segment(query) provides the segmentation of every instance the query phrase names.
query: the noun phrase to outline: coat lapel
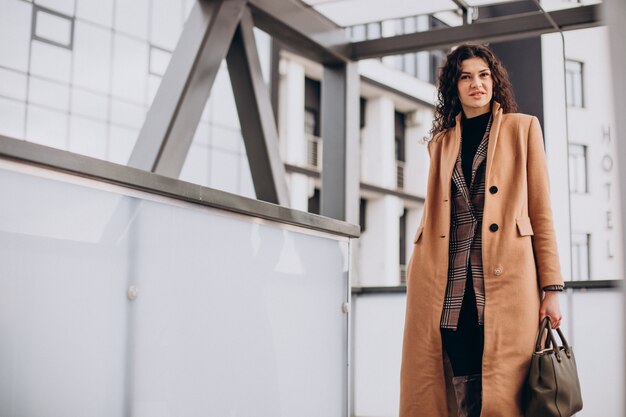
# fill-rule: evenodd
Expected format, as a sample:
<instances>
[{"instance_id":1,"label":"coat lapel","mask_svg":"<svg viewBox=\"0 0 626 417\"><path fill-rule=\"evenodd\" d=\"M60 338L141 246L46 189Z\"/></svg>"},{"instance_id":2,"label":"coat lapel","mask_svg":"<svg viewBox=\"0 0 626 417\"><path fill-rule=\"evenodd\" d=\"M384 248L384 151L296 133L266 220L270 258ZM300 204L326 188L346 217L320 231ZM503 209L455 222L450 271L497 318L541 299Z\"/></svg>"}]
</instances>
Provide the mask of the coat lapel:
<instances>
[{"instance_id":1,"label":"coat lapel","mask_svg":"<svg viewBox=\"0 0 626 417\"><path fill-rule=\"evenodd\" d=\"M494 101L492 107L492 122L491 129L489 134L489 138L487 152L487 156L486 175L485 179L487 185L490 177L491 168L493 165L494 156L497 144L502 117L503 112L501 108L500 104Z\"/></svg>"},{"instance_id":2,"label":"coat lapel","mask_svg":"<svg viewBox=\"0 0 626 417\"><path fill-rule=\"evenodd\" d=\"M456 123L454 129L453 127L451 146L448 146L442 160L442 162L446 164L445 169L441 172L446 172L448 181L446 185L445 185L449 191L451 181L455 183L457 187L461 188L458 182L458 178L455 179L454 171L456 166L460 161L461 139L461 112L455 117Z\"/></svg>"},{"instance_id":3,"label":"coat lapel","mask_svg":"<svg viewBox=\"0 0 626 417\"><path fill-rule=\"evenodd\" d=\"M454 168L452 175L452 180L459 191L462 195L467 205L471 209L471 204L469 192L469 189L466 183L463 172L462 167L461 151L459 150ZM461 140L461 147L462 145L462 138Z\"/></svg>"},{"instance_id":4,"label":"coat lapel","mask_svg":"<svg viewBox=\"0 0 626 417\"><path fill-rule=\"evenodd\" d=\"M463 171L461 154L462 150L462 142L461 121L462 113L456 116L455 138L459 145L457 149L457 154L451 178L453 182L462 195L467 205L472 209L470 190L474 185L474 180L479 167L484 162L487 157L488 149L491 139L491 128L494 117L493 113L487 125L486 130L477 149L476 154L472 163L472 169L471 180L469 186L466 182ZM494 102L493 112L499 111L499 104Z\"/></svg>"},{"instance_id":5,"label":"coat lapel","mask_svg":"<svg viewBox=\"0 0 626 417\"><path fill-rule=\"evenodd\" d=\"M484 134L482 139L477 149L472 165L472 171L470 187L472 188L476 186L475 183L475 179L479 166L484 162L487 157L487 151L489 143L489 140L493 117L493 114L489 120Z\"/></svg>"}]
</instances>

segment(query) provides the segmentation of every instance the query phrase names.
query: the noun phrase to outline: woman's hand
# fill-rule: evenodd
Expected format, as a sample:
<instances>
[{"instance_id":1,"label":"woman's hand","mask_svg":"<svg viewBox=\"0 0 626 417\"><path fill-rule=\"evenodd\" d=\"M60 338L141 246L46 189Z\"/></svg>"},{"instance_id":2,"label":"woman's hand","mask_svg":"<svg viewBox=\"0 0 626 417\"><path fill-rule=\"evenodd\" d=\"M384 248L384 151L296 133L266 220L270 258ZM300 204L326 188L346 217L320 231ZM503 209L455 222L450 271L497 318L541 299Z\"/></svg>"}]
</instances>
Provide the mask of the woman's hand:
<instances>
[{"instance_id":1,"label":"woman's hand","mask_svg":"<svg viewBox=\"0 0 626 417\"><path fill-rule=\"evenodd\" d=\"M540 322L544 317L549 316L553 330L557 328L561 325L562 316L558 299L559 291L545 291L543 298L541 302L539 314L540 318Z\"/></svg>"}]
</instances>

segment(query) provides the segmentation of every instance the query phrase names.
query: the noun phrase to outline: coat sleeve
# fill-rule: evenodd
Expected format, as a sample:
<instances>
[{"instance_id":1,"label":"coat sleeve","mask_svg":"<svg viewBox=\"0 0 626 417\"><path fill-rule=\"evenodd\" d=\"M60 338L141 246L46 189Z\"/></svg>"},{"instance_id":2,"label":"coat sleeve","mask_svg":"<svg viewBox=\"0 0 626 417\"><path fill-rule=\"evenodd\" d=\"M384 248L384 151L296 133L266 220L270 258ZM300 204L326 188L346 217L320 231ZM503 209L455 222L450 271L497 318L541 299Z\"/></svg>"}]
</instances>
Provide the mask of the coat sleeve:
<instances>
[{"instance_id":1,"label":"coat sleeve","mask_svg":"<svg viewBox=\"0 0 626 417\"><path fill-rule=\"evenodd\" d=\"M533 246L538 275L538 283L541 289L550 285L563 285L564 283L561 272L551 207L550 196L550 189L547 166L545 155L542 131L537 117L532 117L529 130L527 149L528 210L534 234L533 239Z\"/></svg>"}]
</instances>

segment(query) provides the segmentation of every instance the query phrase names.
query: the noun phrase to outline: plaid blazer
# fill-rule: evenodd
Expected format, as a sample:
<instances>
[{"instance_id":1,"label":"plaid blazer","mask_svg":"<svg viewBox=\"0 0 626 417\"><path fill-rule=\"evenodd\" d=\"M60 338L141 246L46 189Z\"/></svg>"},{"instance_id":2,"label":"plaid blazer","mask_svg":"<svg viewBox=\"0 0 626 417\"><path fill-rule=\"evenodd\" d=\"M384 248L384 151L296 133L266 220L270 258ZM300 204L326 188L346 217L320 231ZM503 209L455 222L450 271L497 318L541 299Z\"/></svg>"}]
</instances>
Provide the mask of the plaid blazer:
<instances>
[{"instance_id":1,"label":"plaid blazer","mask_svg":"<svg viewBox=\"0 0 626 417\"><path fill-rule=\"evenodd\" d=\"M466 285L468 268L471 268L478 313L478 323L483 324L485 297L483 268L482 261L482 223L485 188L485 171L490 130L492 123L491 117L475 154L472 166L471 182L468 189L463 172L461 158L462 142L452 175L450 236L449 249L448 279L440 325L443 328L456 329L460 313Z\"/></svg>"}]
</instances>

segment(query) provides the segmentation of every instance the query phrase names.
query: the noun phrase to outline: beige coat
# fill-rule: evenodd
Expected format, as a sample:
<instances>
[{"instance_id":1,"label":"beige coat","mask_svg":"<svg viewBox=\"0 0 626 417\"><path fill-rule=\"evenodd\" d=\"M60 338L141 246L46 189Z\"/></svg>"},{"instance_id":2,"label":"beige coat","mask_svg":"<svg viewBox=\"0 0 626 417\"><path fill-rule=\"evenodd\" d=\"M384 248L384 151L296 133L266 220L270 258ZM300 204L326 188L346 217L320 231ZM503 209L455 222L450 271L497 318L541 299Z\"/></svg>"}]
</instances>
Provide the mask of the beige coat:
<instances>
[{"instance_id":1,"label":"beige coat","mask_svg":"<svg viewBox=\"0 0 626 417\"><path fill-rule=\"evenodd\" d=\"M495 185L499 190L494 194L486 192L482 228L482 247L485 292L483 374L483 405L481 417L518 417L522 415L521 392L533 351L539 319L540 289L548 285L564 285L560 269L550 203L548 174L540 125L536 117L520 114L503 114L498 103L493 103L493 126L490 132L486 165L485 190ZM408 267L406 317L403 348L401 378L400 417L444 417L457 415L452 406L449 413L447 404L454 402L449 388L449 373L445 371L440 332L440 320L448 276L451 176L460 147L460 114L454 127L438 135L429 143L430 167L426 200L420 226L415 233L413 254ZM494 233L488 229L493 222L500 228Z\"/></svg>"}]
</instances>

